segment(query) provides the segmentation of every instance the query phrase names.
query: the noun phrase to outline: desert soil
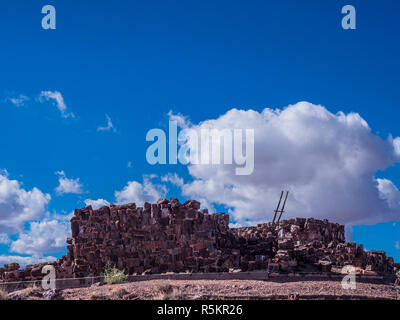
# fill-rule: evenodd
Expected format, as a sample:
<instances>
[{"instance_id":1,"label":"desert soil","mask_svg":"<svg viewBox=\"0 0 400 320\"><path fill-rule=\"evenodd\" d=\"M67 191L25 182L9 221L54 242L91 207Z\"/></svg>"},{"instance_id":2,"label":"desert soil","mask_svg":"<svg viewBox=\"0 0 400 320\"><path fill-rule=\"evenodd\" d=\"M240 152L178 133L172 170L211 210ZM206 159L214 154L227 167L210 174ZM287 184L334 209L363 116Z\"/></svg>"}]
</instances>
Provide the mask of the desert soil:
<instances>
[{"instance_id":1,"label":"desert soil","mask_svg":"<svg viewBox=\"0 0 400 320\"><path fill-rule=\"evenodd\" d=\"M216 280L152 280L120 284L96 286L88 288L65 289L60 292L60 298L67 300L73 299L80 300L115 299L136 300L144 299L149 300L159 299L163 300L174 299L218 300L226 299L383 299L400 300L400 288L389 284L357 283L356 289L343 289L340 281L287 281L283 280L273 281L233 280L226 281Z\"/></svg>"}]
</instances>

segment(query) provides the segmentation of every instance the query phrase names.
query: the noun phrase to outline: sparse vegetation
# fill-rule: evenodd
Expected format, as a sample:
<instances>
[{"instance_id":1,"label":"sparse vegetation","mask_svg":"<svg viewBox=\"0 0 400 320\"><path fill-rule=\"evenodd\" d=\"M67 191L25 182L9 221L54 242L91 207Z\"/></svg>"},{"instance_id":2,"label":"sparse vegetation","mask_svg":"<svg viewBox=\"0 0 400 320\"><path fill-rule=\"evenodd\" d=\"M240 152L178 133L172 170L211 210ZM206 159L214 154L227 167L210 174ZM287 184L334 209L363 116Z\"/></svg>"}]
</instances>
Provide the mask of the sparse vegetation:
<instances>
[{"instance_id":1,"label":"sparse vegetation","mask_svg":"<svg viewBox=\"0 0 400 320\"><path fill-rule=\"evenodd\" d=\"M14 291L8 294L8 299L13 300L39 300L43 299L43 290L39 287L34 284L30 284L26 288Z\"/></svg>"},{"instance_id":2,"label":"sparse vegetation","mask_svg":"<svg viewBox=\"0 0 400 320\"><path fill-rule=\"evenodd\" d=\"M185 300L186 298L185 294L181 291L179 287L172 286L171 284L167 283L161 283L158 287L158 294L157 294L152 298L155 300Z\"/></svg>"},{"instance_id":3,"label":"sparse vegetation","mask_svg":"<svg viewBox=\"0 0 400 320\"><path fill-rule=\"evenodd\" d=\"M88 300L107 300L107 298L103 295L102 295L95 293L91 293L88 298L90 299Z\"/></svg>"},{"instance_id":4,"label":"sparse vegetation","mask_svg":"<svg viewBox=\"0 0 400 320\"><path fill-rule=\"evenodd\" d=\"M395 284L393 285L397 286L400 286L400 270L396 272L396 277Z\"/></svg>"},{"instance_id":5,"label":"sparse vegetation","mask_svg":"<svg viewBox=\"0 0 400 320\"><path fill-rule=\"evenodd\" d=\"M122 299L124 295L128 294L128 292L123 288L117 288L119 287L112 289L110 293L110 298L113 300L120 300Z\"/></svg>"},{"instance_id":6,"label":"sparse vegetation","mask_svg":"<svg viewBox=\"0 0 400 320\"><path fill-rule=\"evenodd\" d=\"M114 284L121 283L125 282L128 278L129 277L125 273L114 266L112 266L110 262L107 262L105 269L103 274L105 283L110 284Z\"/></svg>"},{"instance_id":7,"label":"sparse vegetation","mask_svg":"<svg viewBox=\"0 0 400 320\"><path fill-rule=\"evenodd\" d=\"M158 288L158 292L165 294L168 294L172 292L173 290L173 286L169 283L161 283L160 285L159 283L157 290Z\"/></svg>"}]
</instances>

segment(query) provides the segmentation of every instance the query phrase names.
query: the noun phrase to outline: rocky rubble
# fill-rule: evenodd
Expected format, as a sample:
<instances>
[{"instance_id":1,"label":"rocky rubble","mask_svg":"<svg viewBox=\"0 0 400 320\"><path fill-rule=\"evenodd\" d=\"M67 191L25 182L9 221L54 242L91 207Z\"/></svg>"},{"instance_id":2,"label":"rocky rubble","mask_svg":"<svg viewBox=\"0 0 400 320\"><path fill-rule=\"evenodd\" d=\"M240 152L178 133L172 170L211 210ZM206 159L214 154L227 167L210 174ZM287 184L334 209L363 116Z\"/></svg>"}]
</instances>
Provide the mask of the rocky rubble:
<instances>
[{"instance_id":1,"label":"rocky rubble","mask_svg":"<svg viewBox=\"0 0 400 320\"><path fill-rule=\"evenodd\" d=\"M350 265L367 270L381 272L392 272L400 266L394 263L392 258L386 256L384 251L364 251L362 246L345 242L344 226L323 220L299 218L272 223L261 224L255 227L229 228L229 216L223 213L208 214L207 210L200 210L200 203L193 200L181 204L177 199L161 199L155 204L145 203L143 208L133 204L105 206L97 210L87 207L75 210L71 223L72 236L67 239L67 254L51 264L55 266L58 278L96 276L102 273L106 263L110 262L129 274L143 274L173 272L224 272L241 270L246 271L265 269L275 272L287 272L301 268L313 268L320 271L330 271L333 266L338 267ZM33 265L19 271L19 264L9 264L0 269L0 278L4 281L38 280L42 278L41 270L45 264Z\"/></svg>"},{"instance_id":2,"label":"rocky rubble","mask_svg":"<svg viewBox=\"0 0 400 320\"><path fill-rule=\"evenodd\" d=\"M238 237L243 237L256 243L260 248L265 246L267 239L272 238L275 242L274 248L276 253L268 264L268 266L271 270L279 272L300 267L308 267L313 266L318 268L318 270L326 272L331 270L332 266L339 267L350 265L368 271L374 271L386 273L393 272L398 264L394 263L393 258L387 257L384 251L364 251L363 246L352 243L345 242L344 230L344 226L328 222L328 220L322 220L298 218L279 222L278 224L268 223L259 225L255 227L251 227L232 229L232 232Z\"/></svg>"}]
</instances>

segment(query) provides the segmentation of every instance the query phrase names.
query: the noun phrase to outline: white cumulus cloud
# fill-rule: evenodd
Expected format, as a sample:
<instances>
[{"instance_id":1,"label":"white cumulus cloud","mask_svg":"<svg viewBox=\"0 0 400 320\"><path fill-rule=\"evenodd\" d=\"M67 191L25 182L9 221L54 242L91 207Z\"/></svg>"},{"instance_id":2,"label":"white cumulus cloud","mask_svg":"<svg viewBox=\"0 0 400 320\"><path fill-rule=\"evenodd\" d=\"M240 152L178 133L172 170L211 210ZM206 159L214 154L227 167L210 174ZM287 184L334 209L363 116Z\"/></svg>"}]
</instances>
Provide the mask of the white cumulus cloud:
<instances>
[{"instance_id":1,"label":"white cumulus cloud","mask_svg":"<svg viewBox=\"0 0 400 320\"><path fill-rule=\"evenodd\" d=\"M377 188L378 188L380 196L381 199L385 200L390 208L394 209L394 210L399 208L400 206L400 193L398 189L394 184L393 182L387 179L376 179L376 180L378 184Z\"/></svg>"},{"instance_id":2,"label":"white cumulus cloud","mask_svg":"<svg viewBox=\"0 0 400 320\"><path fill-rule=\"evenodd\" d=\"M181 127L197 130L200 134L200 129L254 129L255 134L254 149L255 155L254 172L247 176L239 176L235 174L235 165L211 165L193 164L187 167L194 180L182 186L182 195L197 199L206 199L209 203L220 204L228 207L233 218L238 224L253 224L259 222L271 221L281 190L290 190L289 198L283 218L304 217L326 218L336 222L352 224L359 223L375 223L399 219L399 192L391 181L384 179L375 179L376 171L385 169L399 160L399 138L385 140L372 133L366 121L357 113L331 113L325 107L305 102L300 102L282 109L265 109L261 111L232 109L216 119L207 120L198 124L182 123ZM190 147L197 152L195 144ZM180 121L186 119L179 115Z\"/></svg>"},{"instance_id":3,"label":"white cumulus cloud","mask_svg":"<svg viewBox=\"0 0 400 320\"><path fill-rule=\"evenodd\" d=\"M45 194L37 188L33 188L32 190L26 190L21 187L21 183L16 180L10 180L6 171L0 171L0 230L7 233L20 230L22 229L25 222L43 217L46 211L46 206L51 198L49 194Z\"/></svg>"},{"instance_id":4,"label":"white cumulus cloud","mask_svg":"<svg viewBox=\"0 0 400 320\"><path fill-rule=\"evenodd\" d=\"M91 200L93 199L86 199L84 202L86 206L92 206L93 209L96 210L104 206L109 206L110 204L109 202L103 199Z\"/></svg>"},{"instance_id":5,"label":"white cumulus cloud","mask_svg":"<svg viewBox=\"0 0 400 320\"><path fill-rule=\"evenodd\" d=\"M69 194L82 194L83 192L82 188L83 188L82 184L79 182L79 178L74 179L70 179L66 177L66 175L64 171L59 171L55 173L59 176L58 182L59 180L59 185L57 186L55 190L58 195Z\"/></svg>"},{"instance_id":6,"label":"white cumulus cloud","mask_svg":"<svg viewBox=\"0 0 400 320\"><path fill-rule=\"evenodd\" d=\"M22 269L28 265L36 264L44 262L52 262L57 260L57 258L52 256L46 256L38 255L28 256L6 255L0 255L0 266L11 263L15 262L19 264Z\"/></svg>"},{"instance_id":7,"label":"white cumulus cloud","mask_svg":"<svg viewBox=\"0 0 400 320\"><path fill-rule=\"evenodd\" d=\"M143 184L136 181L129 181L125 187L121 190L115 192L116 203L121 204L133 202L137 204L137 205L141 205L145 202L155 203L158 199L166 197L167 192L167 188L163 185L153 183L151 180L155 176L143 176Z\"/></svg>"},{"instance_id":8,"label":"white cumulus cloud","mask_svg":"<svg viewBox=\"0 0 400 320\"><path fill-rule=\"evenodd\" d=\"M393 141L394 152L397 157L400 158L400 137L396 137Z\"/></svg>"},{"instance_id":9,"label":"white cumulus cloud","mask_svg":"<svg viewBox=\"0 0 400 320\"><path fill-rule=\"evenodd\" d=\"M67 219L62 220L54 219L45 219L43 220L30 222L29 229L22 232L18 235L18 239L12 242L9 251L21 254L40 255L45 253L58 252L64 250L66 245L66 239L70 234L70 225Z\"/></svg>"}]
</instances>

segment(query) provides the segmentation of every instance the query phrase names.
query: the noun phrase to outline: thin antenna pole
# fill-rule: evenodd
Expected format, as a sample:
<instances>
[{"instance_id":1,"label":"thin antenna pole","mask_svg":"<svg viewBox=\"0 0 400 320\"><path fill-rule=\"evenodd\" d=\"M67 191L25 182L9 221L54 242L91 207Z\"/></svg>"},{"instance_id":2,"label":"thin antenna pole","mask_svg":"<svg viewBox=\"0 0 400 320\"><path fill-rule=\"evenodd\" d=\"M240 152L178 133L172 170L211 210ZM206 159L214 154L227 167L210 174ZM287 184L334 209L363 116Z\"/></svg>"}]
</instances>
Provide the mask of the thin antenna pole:
<instances>
[{"instance_id":1,"label":"thin antenna pole","mask_svg":"<svg viewBox=\"0 0 400 320\"><path fill-rule=\"evenodd\" d=\"M289 191L287 191L285 199L283 205L281 212L280 210L280 215L278 221L277 220L278 224L280 220L284 211L285 206L287 198L288 198Z\"/></svg>"},{"instance_id":2,"label":"thin antenna pole","mask_svg":"<svg viewBox=\"0 0 400 320\"><path fill-rule=\"evenodd\" d=\"M276 208L273 220L273 224L275 222L276 216L279 211L278 212L279 208L283 195L284 191L282 191L281 194L280 199L278 203L277 208Z\"/></svg>"}]
</instances>

